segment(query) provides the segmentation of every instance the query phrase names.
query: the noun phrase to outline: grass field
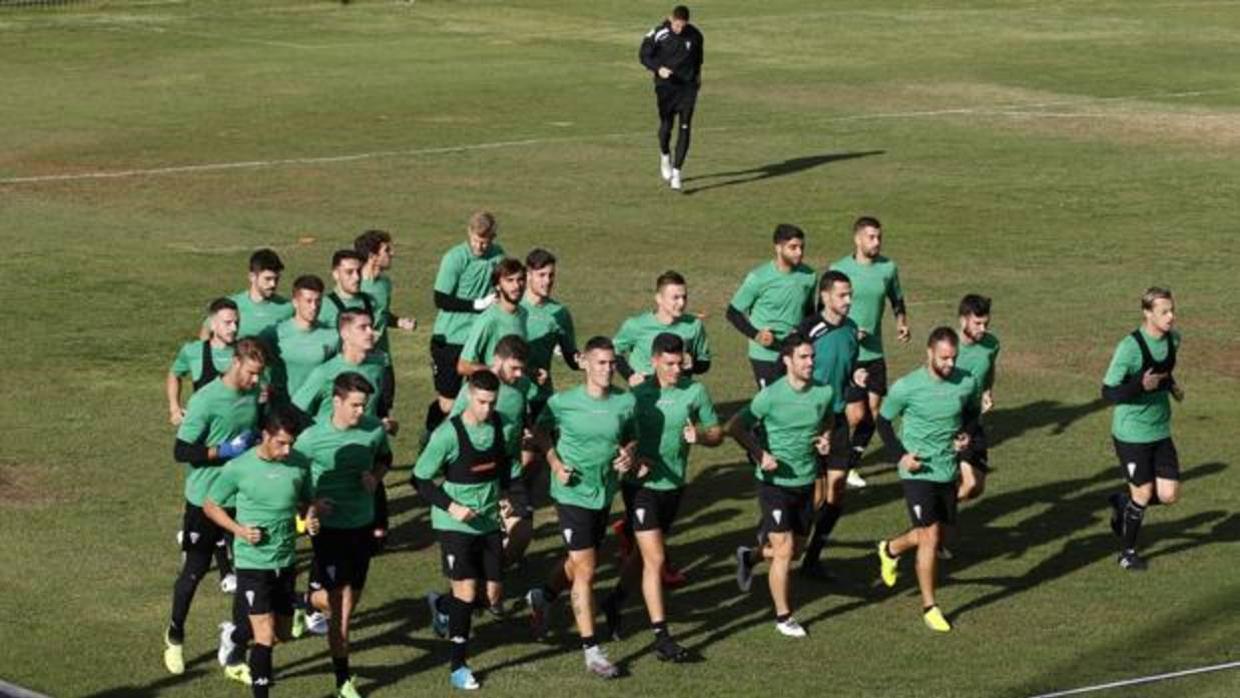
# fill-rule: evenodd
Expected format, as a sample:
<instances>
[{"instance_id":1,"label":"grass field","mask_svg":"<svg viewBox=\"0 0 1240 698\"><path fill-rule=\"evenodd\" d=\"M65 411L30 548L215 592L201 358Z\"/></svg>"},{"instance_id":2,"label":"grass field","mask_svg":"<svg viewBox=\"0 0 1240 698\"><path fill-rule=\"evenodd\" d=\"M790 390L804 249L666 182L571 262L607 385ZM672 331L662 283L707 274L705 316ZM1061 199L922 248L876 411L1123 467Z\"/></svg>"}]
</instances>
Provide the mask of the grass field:
<instances>
[{"instance_id":1,"label":"grass field","mask_svg":"<svg viewBox=\"0 0 1240 698\"><path fill-rule=\"evenodd\" d=\"M692 309L705 312L717 359L707 382L717 402L735 406L752 392L743 344L722 314L743 273L769 256L769 230L784 220L808 230L808 260L818 269L849 251L851 218L868 212L885 222L888 252L901 266L916 343L888 350L893 377L921 361L920 342L968 290L995 297L994 327L1003 342L988 494L962 512L961 539L939 599L958 631L934 637L921 624L911 568L893 594L879 585L871 542L906 525L896 474L874 453L866 462L872 486L852 495L827 559L844 580L839 586L796 585L798 616L812 635L798 644L775 635L763 580L744 598L732 582L732 550L753 537L754 482L737 447L701 450L671 553L693 581L669 597L674 632L707 661L673 668L653 660L639 606L627 615L635 634L610 648L631 675L607 686L585 674L566 612L546 645L527 641L522 621L479 623L473 663L492 695L682 695L1019 696L1240 659L1235 562L1240 551L1235 440L1240 352L1234 289L1240 168L1240 3L1224 1L835 0L707 1L693 8L709 45L685 193L677 197L659 186L650 81L635 60L639 38L667 8L662 2L443 1L330 3L307 0L100 2L0 8L0 294L9 305L0 384L0 677L57 696L244 696L215 666L215 625L227 615L227 597L204 583L189 619L186 676L168 677L160 662L183 498L161 388L169 362L211 298L243 288L245 259L256 246L275 246L293 274L326 271L330 253L370 226L396 234L396 311L432 321L430 286L440 253L462 238L466 215L483 206L496 212L510 253L545 245L561 258L558 296L573 309L581 337L610 332L649 302L654 276L671 266L689 277ZM1117 570L1104 497L1119 484L1098 385L1115 342L1139 321L1139 292L1156 282L1176 290L1184 339L1177 376L1188 392L1174 427L1186 477L1182 504L1151 512L1143 536L1152 569L1140 577ZM447 693L446 644L433 638L421 595L440 584L428 517L399 472L392 473L395 551L376 560L355 636L354 665L368 697ZM426 331L395 337L399 463L410 463L429 384ZM277 648L278 695L327 696L332 686L325 644L316 638ZM1112 693L1127 696L1240 696L1240 673L1233 670ZM538 580L560 549L546 509L528 571L508 580L511 596Z\"/></svg>"}]
</instances>

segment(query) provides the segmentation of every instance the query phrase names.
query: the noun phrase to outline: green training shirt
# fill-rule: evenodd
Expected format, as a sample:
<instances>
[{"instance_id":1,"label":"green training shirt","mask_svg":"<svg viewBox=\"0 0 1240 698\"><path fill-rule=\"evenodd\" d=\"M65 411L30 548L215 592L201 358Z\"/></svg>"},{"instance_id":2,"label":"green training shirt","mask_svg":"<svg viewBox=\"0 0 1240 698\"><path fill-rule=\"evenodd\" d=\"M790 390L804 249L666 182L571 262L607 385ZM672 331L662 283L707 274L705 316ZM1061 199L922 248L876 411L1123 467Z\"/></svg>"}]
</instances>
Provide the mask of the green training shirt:
<instances>
[{"instance_id":1,"label":"green training shirt","mask_svg":"<svg viewBox=\"0 0 1240 698\"><path fill-rule=\"evenodd\" d=\"M801 264L787 272L778 271L773 260L750 271L731 300L730 305L748 317L752 325L760 331L767 327L775 334L776 344L796 328L804 317L812 312L817 283L814 271L806 265ZM764 347L756 341L750 339L748 355L751 359L770 362L779 360L778 349Z\"/></svg>"},{"instance_id":2,"label":"green training shirt","mask_svg":"<svg viewBox=\"0 0 1240 698\"><path fill-rule=\"evenodd\" d=\"M485 297L492 292L491 276L494 268L505 255L503 248L494 242L480 258L473 255L467 241L451 248L442 258L435 280L433 291L470 301ZM434 335L443 336L448 344L464 345L477 313L439 310L432 331Z\"/></svg>"},{"instance_id":3,"label":"green training shirt","mask_svg":"<svg viewBox=\"0 0 1240 698\"><path fill-rule=\"evenodd\" d=\"M235 390L227 386L220 378L216 378L194 394L188 402L183 420L177 431L176 438L187 443L204 445L208 447L218 446L246 432L258 431L259 391L257 387L244 391ZM185 485L185 497L189 503L201 507L204 499L219 473L221 464L216 462L190 463ZM232 500L216 502L223 506L232 506Z\"/></svg>"},{"instance_id":4,"label":"green training shirt","mask_svg":"<svg viewBox=\"0 0 1240 698\"><path fill-rule=\"evenodd\" d=\"M557 346L565 356L572 357L578 352L572 316L567 308L554 299L548 298L541 304L534 304L524 297L520 304L528 313L527 319L526 336L529 347L529 357L527 361L527 373L531 376L536 375L539 369L547 372L548 379L539 389L538 398L544 401L552 395L554 390L551 378L551 363Z\"/></svg>"},{"instance_id":5,"label":"green training shirt","mask_svg":"<svg viewBox=\"0 0 1240 698\"><path fill-rule=\"evenodd\" d=\"M538 394L537 386L524 375L520 380L511 385L501 382L499 393L497 397L495 409L501 418L506 449L512 461L512 478L518 477L522 471L520 459L522 437L526 423L528 405ZM448 420L463 413L468 406L470 398L470 384L465 381L455 400Z\"/></svg>"},{"instance_id":6,"label":"green training shirt","mask_svg":"<svg viewBox=\"0 0 1240 698\"><path fill-rule=\"evenodd\" d=\"M336 355L340 344L339 336L335 330L318 323L308 329L303 329L294 318L290 318L269 329L265 337L273 353L273 359L271 363L273 382L284 394L291 396L299 390L314 369L323 364Z\"/></svg>"},{"instance_id":7,"label":"green training shirt","mask_svg":"<svg viewBox=\"0 0 1240 698\"><path fill-rule=\"evenodd\" d=\"M979 341L972 343L960 342L956 362L956 367L967 372L974 377L980 392L993 388L997 359L1000 349L1000 343L996 336L987 331Z\"/></svg>"},{"instance_id":8,"label":"green training shirt","mask_svg":"<svg viewBox=\"0 0 1240 698\"><path fill-rule=\"evenodd\" d=\"M819 463L814 440L824 433L828 417L832 414L833 390L828 386L810 383L802 390L796 391L784 376L761 390L741 412L741 421L749 430L761 423L765 432L765 442L761 445L778 461L778 467L772 472L763 471L759 465L755 470L757 480L785 487L800 487L814 483L819 471Z\"/></svg>"},{"instance_id":9,"label":"green training shirt","mask_svg":"<svg viewBox=\"0 0 1240 698\"><path fill-rule=\"evenodd\" d=\"M312 370L298 390L292 394L292 402L301 411L319 421L330 419L335 379L342 373L353 372L361 374L375 389L366 402L365 414L372 417L378 417L378 407L383 386L385 369L390 365L388 354L375 350L368 353L360 364L351 364L341 352Z\"/></svg>"},{"instance_id":10,"label":"green training shirt","mask_svg":"<svg viewBox=\"0 0 1240 698\"><path fill-rule=\"evenodd\" d=\"M883 357L882 324L886 301L890 301L893 305L903 300L903 293L900 285L896 263L880 255L869 264L859 264L853 255L848 255L833 263L829 268L845 273L850 279L853 290L853 302L849 315L865 335L861 340L859 361L868 361Z\"/></svg>"},{"instance_id":11,"label":"green training shirt","mask_svg":"<svg viewBox=\"0 0 1240 698\"><path fill-rule=\"evenodd\" d=\"M363 291L348 298L338 295L343 305L345 310L358 309L365 309L369 300L371 312L373 313L372 324L375 330L376 343L374 347L379 348L380 331L378 311L376 301L367 293ZM323 293L318 323L327 327L335 332L339 333L338 321L341 311L329 297L334 290Z\"/></svg>"},{"instance_id":12,"label":"green training shirt","mask_svg":"<svg viewBox=\"0 0 1240 698\"><path fill-rule=\"evenodd\" d=\"M1115 405L1112 423L1112 434L1117 440L1129 443L1151 443L1171 437L1171 410L1170 393L1166 390L1145 391L1135 400ZM1115 387L1142 373L1143 357L1136 341L1131 335L1126 335L1118 344L1103 381L1105 385ZM1168 336L1156 339L1140 328L1155 362L1165 360L1168 353ZM1179 333L1173 331L1170 336L1178 351L1181 341Z\"/></svg>"},{"instance_id":13,"label":"green training shirt","mask_svg":"<svg viewBox=\"0 0 1240 698\"><path fill-rule=\"evenodd\" d=\"M955 481L958 470L957 458L953 446L954 437L963 429L966 412L979 412L977 383L970 374L955 367L948 378L941 379L933 375L927 367L923 366L905 375L893 384L881 408L881 416L892 421L901 417L900 438L906 451L918 456L923 464L917 472L898 471L901 478L945 483Z\"/></svg>"},{"instance_id":14,"label":"green training shirt","mask_svg":"<svg viewBox=\"0 0 1240 698\"><path fill-rule=\"evenodd\" d=\"M192 382L196 382L202 377L204 340L195 340L183 344L176 355L170 367L170 373L179 377L189 377ZM234 346L228 345L221 348L211 347L211 360L217 372L221 374L227 371L230 366L234 353Z\"/></svg>"},{"instance_id":15,"label":"green training shirt","mask_svg":"<svg viewBox=\"0 0 1240 698\"><path fill-rule=\"evenodd\" d=\"M662 388L655 376L650 376L646 381L633 388L639 436L637 454L649 461L651 470L642 482L642 486L654 490L671 490L684 487L686 483L688 460L691 445L684 440L683 431L689 420L703 430L718 426L719 420L712 401L704 385L696 382L689 377L682 377L674 386Z\"/></svg>"},{"instance_id":16,"label":"green training shirt","mask_svg":"<svg viewBox=\"0 0 1240 698\"><path fill-rule=\"evenodd\" d=\"M495 347L505 336L514 335L526 339L528 312L524 307L517 305L514 313L506 312L497 302L478 316L471 326L460 356L461 360L471 363L490 364L493 357Z\"/></svg>"},{"instance_id":17,"label":"green training shirt","mask_svg":"<svg viewBox=\"0 0 1240 698\"><path fill-rule=\"evenodd\" d=\"M389 335L390 323L392 318L390 310L391 306L392 286L390 278L385 273L381 273L373 279L361 278L360 290L372 298L374 316L373 323L376 336L375 348L390 354L390 342Z\"/></svg>"},{"instance_id":18,"label":"green training shirt","mask_svg":"<svg viewBox=\"0 0 1240 698\"><path fill-rule=\"evenodd\" d=\"M257 545L239 537L234 538L233 547L236 567L240 569L279 570L294 565L296 561L296 529L294 520L299 504L311 502L313 492L309 461L293 450L285 461L268 461L259 456L258 448L253 448L222 467L207 496L214 502L235 501L236 514L233 518L242 526L262 528L264 534Z\"/></svg>"},{"instance_id":19,"label":"green training shirt","mask_svg":"<svg viewBox=\"0 0 1240 698\"><path fill-rule=\"evenodd\" d=\"M608 509L618 487L618 475L611 465L621 446L639 438L635 414L635 400L631 394L610 386L602 398L591 397L583 384L571 389L554 394L539 417L538 424L545 430L556 433L555 449L561 461L573 469L568 484L561 484L555 474L551 475L550 492L553 499L562 504L597 510Z\"/></svg>"},{"instance_id":20,"label":"green training shirt","mask_svg":"<svg viewBox=\"0 0 1240 698\"><path fill-rule=\"evenodd\" d=\"M683 314L668 325L661 323L652 310L629 318L623 323L613 339L616 354L625 356L634 372L648 375L652 373L652 342L657 335L664 332L675 334L683 339L686 351L692 356L695 364L712 359L704 325L701 320L693 315Z\"/></svg>"},{"instance_id":21,"label":"green training shirt","mask_svg":"<svg viewBox=\"0 0 1240 698\"><path fill-rule=\"evenodd\" d=\"M453 531L479 535L498 531L501 525L499 512L500 486L499 479L489 481L475 483L443 482L443 490L455 502L471 509L477 514L474 518L464 522L457 521L446 510L431 506L431 527L436 530ZM418 458L414 467L414 476L420 479L432 480L440 476L461 454L456 431L449 418L439 425L433 432L426 447ZM470 425L462 420L465 431L476 452L484 453L493 446L494 428L490 423Z\"/></svg>"},{"instance_id":22,"label":"green training shirt","mask_svg":"<svg viewBox=\"0 0 1240 698\"><path fill-rule=\"evenodd\" d=\"M323 526L336 529L357 528L371 525L374 521L374 495L366 489L362 481L363 472L373 471L377 458L391 453L388 437L380 420L364 415L357 426L347 429L338 429L329 418L320 421L301 433L294 445L294 449L310 462L315 499L331 500L332 512L320 518Z\"/></svg>"},{"instance_id":23,"label":"green training shirt","mask_svg":"<svg viewBox=\"0 0 1240 698\"><path fill-rule=\"evenodd\" d=\"M831 325L820 313L806 318L799 331L810 340L814 353L814 364L812 377L815 383L830 386L833 392L832 411L838 415L846 409L846 389L851 383L852 374L857 368L859 349L858 328L854 321L845 316L839 325Z\"/></svg>"}]
</instances>

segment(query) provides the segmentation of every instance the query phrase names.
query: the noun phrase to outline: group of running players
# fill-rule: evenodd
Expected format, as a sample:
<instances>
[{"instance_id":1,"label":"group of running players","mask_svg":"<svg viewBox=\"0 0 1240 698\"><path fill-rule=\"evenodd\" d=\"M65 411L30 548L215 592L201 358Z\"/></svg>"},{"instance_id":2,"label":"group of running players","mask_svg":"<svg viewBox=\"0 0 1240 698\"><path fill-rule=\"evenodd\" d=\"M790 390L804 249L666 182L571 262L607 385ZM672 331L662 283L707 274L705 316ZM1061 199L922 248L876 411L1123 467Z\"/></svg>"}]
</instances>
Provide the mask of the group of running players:
<instances>
[{"instance_id":1,"label":"group of running players","mask_svg":"<svg viewBox=\"0 0 1240 698\"><path fill-rule=\"evenodd\" d=\"M435 396L429 404L411 482L430 509L447 587L426 595L434 633L449 640L450 684L463 690L480 687L466 660L474 612L505 615L504 570L521 562L533 535L536 506L550 496L565 551L544 582L521 596L536 637L545 633L550 606L567 592L589 672L608 679L619 675L599 639L620 636L625 597L639 589L653 633L656 658L675 663L693 658L669 629L663 590L684 582L665 547L686 488L692 446L718 447L729 435L752 463L760 512L756 544L735 549L736 584L747 593L757 566L766 561L776 629L782 637L806 637L790 603L793 574L830 579L821 554L844 510L846 488L866 486L856 469L877 432L902 481L911 527L876 544L877 572L885 586L896 586L904 554L914 557L924 623L935 632L952 630L935 597L936 564L947 558L959 502L981 496L989 467L984 415L992 409L999 341L990 330L991 299L972 293L961 298L956 319L929 332L922 366L889 383L882 332L885 307L891 305L899 343L913 339L896 263L881 254L884 230L876 218L860 217L852 227L853 249L820 274L804 263L806 236L796 225L780 224L772 233L773 258L750 271L728 304L726 318L745 338L757 394L725 422L700 379L713 365L703 320L687 311L688 283L674 270L657 276L653 309L627 319L612 337L592 336L579 348L571 312L553 297L557 260L550 251L535 248L519 261L498 245L495 216L481 211L469 218L466 240L443 255L434 284L435 320L429 340ZM180 543L183 555L163 645L165 666L183 674L185 625L195 591L215 560L225 590L234 592L232 621L221 625L219 660L229 678L251 685L254 697L268 696L273 685L272 648L278 640L317 632L327 636L338 697L360 696L349 666L349 625L366 583L372 556L383 549L388 536L386 475L393 462L395 376L389 351L392 330L414 331L418 323L391 312L393 238L371 229L331 259L331 286L313 274L295 278L291 300L275 293L284 267L274 250L259 250L250 258L249 288L211 303L199 338L182 346L166 382L170 420L177 428L173 458L188 466ZM1179 468L1170 433L1169 397L1183 397L1172 375L1178 343L1171 292L1153 287L1142 297L1143 324L1120 343L1104 379L1103 396L1116 404L1112 435L1128 485L1110 500L1123 569L1142 570L1136 539L1147 506L1177 499ZM608 528L621 538L618 581L596 606L594 585ZM296 541L308 533L314 555L304 590L297 589ZM552 377L555 356L584 379L574 388L556 390ZM610 508L619 492L624 516L613 523ZM194 394L182 408L182 379L192 382Z\"/></svg>"}]
</instances>

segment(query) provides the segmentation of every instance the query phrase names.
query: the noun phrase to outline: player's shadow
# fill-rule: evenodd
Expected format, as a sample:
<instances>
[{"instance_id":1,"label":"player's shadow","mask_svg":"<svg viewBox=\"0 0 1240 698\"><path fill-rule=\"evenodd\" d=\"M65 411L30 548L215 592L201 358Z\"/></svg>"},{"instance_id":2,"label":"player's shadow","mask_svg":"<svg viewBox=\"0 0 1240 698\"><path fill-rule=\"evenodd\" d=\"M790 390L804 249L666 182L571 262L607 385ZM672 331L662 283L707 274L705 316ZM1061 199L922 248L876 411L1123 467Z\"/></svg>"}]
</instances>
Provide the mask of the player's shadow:
<instances>
[{"instance_id":1,"label":"player's shadow","mask_svg":"<svg viewBox=\"0 0 1240 698\"><path fill-rule=\"evenodd\" d=\"M798 173L834 162L885 154L884 150L865 151L822 154L792 158L748 169L713 173L686 178L685 182L700 182L704 180L725 179L684 189L684 194L694 194L712 189L752 183L767 179Z\"/></svg>"},{"instance_id":2,"label":"player's shadow","mask_svg":"<svg viewBox=\"0 0 1240 698\"><path fill-rule=\"evenodd\" d=\"M1108 408L1111 404L1099 397L1086 403L1069 404L1054 400L1038 400L1014 407L999 408L984 416L983 421L986 426L987 438L991 448L1007 440L1018 437L1027 432L1051 426L1051 435L1056 436L1063 434L1074 423L1094 413Z\"/></svg>"},{"instance_id":3,"label":"player's shadow","mask_svg":"<svg viewBox=\"0 0 1240 698\"><path fill-rule=\"evenodd\" d=\"M179 675L167 676L143 686L127 686L99 691L88 695L83 698L154 698L179 685L191 683L213 671L215 664L216 650L210 650L186 662L186 673Z\"/></svg>"}]
</instances>

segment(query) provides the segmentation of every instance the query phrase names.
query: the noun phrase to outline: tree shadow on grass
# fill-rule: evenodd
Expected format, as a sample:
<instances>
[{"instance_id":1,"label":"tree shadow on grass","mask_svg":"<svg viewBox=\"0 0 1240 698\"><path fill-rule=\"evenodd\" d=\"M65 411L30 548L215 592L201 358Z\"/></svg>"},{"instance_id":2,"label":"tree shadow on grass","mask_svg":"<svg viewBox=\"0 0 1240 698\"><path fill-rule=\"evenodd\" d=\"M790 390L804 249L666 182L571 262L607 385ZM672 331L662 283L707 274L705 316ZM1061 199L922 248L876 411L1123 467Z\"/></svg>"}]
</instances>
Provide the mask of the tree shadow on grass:
<instances>
[{"instance_id":1,"label":"tree shadow on grass","mask_svg":"<svg viewBox=\"0 0 1240 698\"><path fill-rule=\"evenodd\" d=\"M751 183L767 179L798 173L833 162L841 161L885 154L885 150L872 150L855 152L832 153L792 158L748 169L706 174L684 179L685 183L720 178L729 178L724 180L684 189L684 194L689 195L713 189Z\"/></svg>"}]
</instances>

